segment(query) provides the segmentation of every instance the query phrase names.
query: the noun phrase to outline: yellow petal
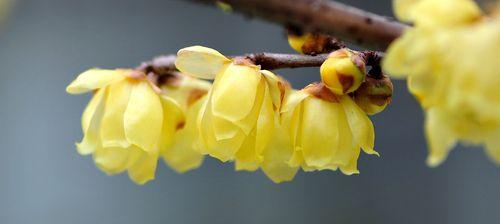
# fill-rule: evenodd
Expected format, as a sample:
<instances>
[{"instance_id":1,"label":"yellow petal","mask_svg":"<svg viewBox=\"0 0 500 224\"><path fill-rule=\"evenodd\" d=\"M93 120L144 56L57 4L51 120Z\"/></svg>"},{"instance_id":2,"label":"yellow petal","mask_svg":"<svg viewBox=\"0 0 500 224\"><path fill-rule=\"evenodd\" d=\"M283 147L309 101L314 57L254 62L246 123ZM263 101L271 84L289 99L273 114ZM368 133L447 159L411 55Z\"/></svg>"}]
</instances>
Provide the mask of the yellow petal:
<instances>
[{"instance_id":1,"label":"yellow petal","mask_svg":"<svg viewBox=\"0 0 500 224\"><path fill-rule=\"evenodd\" d=\"M95 163L98 168L109 175L117 174L122 172L126 170L128 165L128 161L130 152L130 148L124 148L114 147L112 148L100 148L94 152L93 157Z\"/></svg>"},{"instance_id":2,"label":"yellow petal","mask_svg":"<svg viewBox=\"0 0 500 224\"><path fill-rule=\"evenodd\" d=\"M500 165L500 132L495 135L486 141L486 149L485 147L486 152L490 159L498 165Z\"/></svg>"},{"instance_id":3,"label":"yellow petal","mask_svg":"<svg viewBox=\"0 0 500 224\"><path fill-rule=\"evenodd\" d=\"M264 149L271 139L274 131L275 123L275 118L276 114L273 108L272 97L271 98L270 88L266 88L264 98L258 118L256 128L255 150L258 158L260 161L262 158L262 154Z\"/></svg>"},{"instance_id":4,"label":"yellow petal","mask_svg":"<svg viewBox=\"0 0 500 224\"><path fill-rule=\"evenodd\" d=\"M162 129L158 145L158 149L162 150L166 149L170 147L174 138L175 132L182 126L185 122L185 118L182 110L181 109L179 104L171 98L167 96L161 95L160 100L162 105L163 115Z\"/></svg>"},{"instance_id":5,"label":"yellow petal","mask_svg":"<svg viewBox=\"0 0 500 224\"><path fill-rule=\"evenodd\" d=\"M343 166L339 166L340 169L342 173L343 173L346 175L359 174L359 171L357 167L357 161L359 157L360 153L360 151L359 146L354 146L356 147L352 148L353 152L354 152L350 160L347 165Z\"/></svg>"},{"instance_id":6,"label":"yellow petal","mask_svg":"<svg viewBox=\"0 0 500 224\"><path fill-rule=\"evenodd\" d=\"M128 141L149 153L153 153L158 150L157 145L161 132L163 117L162 105L158 96L147 81L141 81L134 85L131 93L129 102L124 117L125 131Z\"/></svg>"},{"instance_id":7,"label":"yellow petal","mask_svg":"<svg viewBox=\"0 0 500 224\"><path fill-rule=\"evenodd\" d=\"M279 110L281 108L282 100L284 99L282 99L285 94L285 87L280 78L273 73L267 70L261 70L261 72L264 76L266 81L269 88L270 94L272 98L272 102L275 107Z\"/></svg>"},{"instance_id":8,"label":"yellow petal","mask_svg":"<svg viewBox=\"0 0 500 224\"><path fill-rule=\"evenodd\" d=\"M413 13L411 12L416 3L417 3L423 0L393 0L393 7L394 13L399 21L410 22L413 20Z\"/></svg>"},{"instance_id":9,"label":"yellow petal","mask_svg":"<svg viewBox=\"0 0 500 224\"><path fill-rule=\"evenodd\" d=\"M79 94L87 92L104 87L113 83L123 80L126 77L122 74L127 70L112 70L94 69L90 69L80 74L71 84L67 86L66 91L71 94Z\"/></svg>"},{"instance_id":10,"label":"yellow petal","mask_svg":"<svg viewBox=\"0 0 500 224\"><path fill-rule=\"evenodd\" d=\"M336 149L339 147L339 128L338 130L339 115L342 109L338 103L333 103L311 97L304 100L304 105L302 129L302 150L305 162L309 166L321 167L327 165L331 161Z\"/></svg>"},{"instance_id":11,"label":"yellow petal","mask_svg":"<svg viewBox=\"0 0 500 224\"><path fill-rule=\"evenodd\" d=\"M130 144L127 139L125 135L124 124L124 115L128 105L131 91L132 87L131 83L126 81L122 81L109 86L108 89L108 94L105 106L105 109L101 124L101 139L103 147L117 147L126 148L130 146Z\"/></svg>"},{"instance_id":12,"label":"yellow petal","mask_svg":"<svg viewBox=\"0 0 500 224\"><path fill-rule=\"evenodd\" d=\"M338 113L337 118L337 126L339 134L338 148L335 151L334 159L330 162L340 167L348 165L349 161L351 161L355 154L355 151L359 151L359 146L353 140L352 132L350 128L344 111L341 104L337 104L340 108L341 111L337 112Z\"/></svg>"},{"instance_id":13,"label":"yellow petal","mask_svg":"<svg viewBox=\"0 0 500 224\"><path fill-rule=\"evenodd\" d=\"M106 93L106 88L102 89L99 89L93 97L87 106L82 116L82 127L84 136L81 142L76 144L77 150L81 155L87 155L92 153L96 150L102 147L100 137L99 130L101 122L102 117L104 112L104 104Z\"/></svg>"},{"instance_id":14,"label":"yellow petal","mask_svg":"<svg viewBox=\"0 0 500 224\"><path fill-rule=\"evenodd\" d=\"M252 131L252 132L249 137L248 135L245 140L241 146L238 150L235 156L235 169L238 171L243 170L250 171L254 171L258 169L259 165L255 148L255 131Z\"/></svg>"},{"instance_id":15,"label":"yellow petal","mask_svg":"<svg viewBox=\"0 0 500 224\"><path fill-rule=\"evenodd\" d=\"M196 150L196 143L198 140L199 135L197 126L196 121L198 113L206 97L202 98L188 108L186 115L185 126L180 130L175 133L174 137L173 142L171 146L162 151L163 158L168 165L178 172L182 173L198 167L202 164L204 156Z\"/></svg>"},{"instance_id":16,"label":"yellow petal","mask_svg":"<svg viewBox=\"0 0 500 224\"><path fill-rule=\"evenodd\" d=\"M212 110L213 114L229 121L234 122L241 120L248 116L254 106L255 101L258 90L261 76L257 68L248 66L232 64L226 68L223 74L219 75L215 81L213 90L212 103Z\"/></svg>"},{"instance_id":17,"label":"yellow petal","mask_svg":"<svg viewBox=\"0 0 500 224\"><path fill-rule=\"evenodd\" d=\"M353 137L357 144L359 144L365 153L370 154L374 154L379 156L379 153L374 150L374 146L375 134L373 125L371 121L363 111L356 104L349 96L345 96L341 98L341 102L343 106L350 128L352 132Z\"/></svg>"},{"instance_id":18,"label":"yellow petal","mask_svg":"<svg viewBox=\"0 0 500 224\"><path fill-rule=\"evenodd\" d=\"M283 106L281 110L281 113L284 113L288 112L293 111L299 103L300 103L305 99L310 96L309 94L303 91L294 91L286 96L284 101Z\"/></svg>"},{"instance_id":19,"label":"yellow petal","mask_svg":"<svg viewBox=\"0 0 500 224\"><path fill-rule=\"evenodd\" d=\"M261 81L257 90L257 94L255 98L253 103L253 107L248 115L243 119L234 123L247 135L253 130L255 126L260 115L260 112L263 105L264 100L264 96L270 99L270 95L265 96L266 90L267 92L265 82L266 81L262 80Z\"/></svg>"},{"instance_id":20,"label":"yellow petal","mask_svg":"<svg viewBox=\"0 0 500 224\"><path fill-rule=\"evenodd\" d=\"M202 107L198 116L197 122L201 143L199 149L203 154L207 154L220 160L224 162L233 159L235 154L245 139L245 135L240 131L233 137L229 139L219 140L216 139L215 136L213 124L213 116L211 112L211 108L212 104L210 99L211 93L209 93L209 98Z\"/></svg>"},{"instance_id":21,"label":"yellow petal","mask_svg":"<svg viewBox=\"0 0 500 224\"><path fill-rule=\"evenodd\" d=\"M456 142L456 139L452 132L449 128L446 123L446 116L448 116L437 109L433 108L427 111L426 114L425 128L427 141L428 141L429 153L427 160L427 165L433 167L437 166L443 162L447 157L449 152L454 146Z\"/></svg>"},{"instance_id":22,"label":"yellow petal","mask_svg":"<svg viewBox=\"0 0 500 224\"><path fill-rule=\"evenodd\" d=\"M273 132L272 139L263 151L262 156L263 157L262 168L263 172L275 183L279 183L287 181L291 181L294 177L298 169L298 166L292 167L288 164L291 158L294 151L292 143L290 138L285 127L280 125L277 121L275 124L275 131Z\"/></svg>"},{"instance_id":23,"label":"yellow petal","mask_svg":"<svg viewBox=\"0 0 500 224\"><path fill-rule=\"evenodd\" d=\"M158 153L147 153L134 146L130 148L131 152L130 153L128 173L129 177L137 184L142 185L149 181L154 179L155 175L158 157Z\"/></svg>"},{"instance_id":24,"label":"yellow petal","mask_svg":"<svg viewBox=\"0 0 500 224\"><path fill-rule=\"evenodd\" d=\"M221 72L231 61L216 50L210 48L199 46L194 46L190 47L184 48L178 51L177 56L175 63L176 67L182 72L199 78L206 79L213 79L215 75Z\"/></svg>"}]
</instances>

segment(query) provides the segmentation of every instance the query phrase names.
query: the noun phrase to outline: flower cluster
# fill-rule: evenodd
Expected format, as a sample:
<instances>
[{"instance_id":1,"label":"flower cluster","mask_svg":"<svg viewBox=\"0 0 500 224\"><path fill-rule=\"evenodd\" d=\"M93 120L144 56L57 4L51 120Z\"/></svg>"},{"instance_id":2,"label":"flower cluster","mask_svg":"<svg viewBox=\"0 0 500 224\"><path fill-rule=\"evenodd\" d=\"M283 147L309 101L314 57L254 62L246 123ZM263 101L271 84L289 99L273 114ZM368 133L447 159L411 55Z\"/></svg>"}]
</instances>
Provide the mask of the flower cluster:
<instances>
[{"instance_id":1,"label":"flower cluster","mask_svg":"<svg viewBox=\"0 0 500 224\"><path fill-rule=\"evenodd\" d=\"M418 100L426 112L426 120L425 129L430 151L427 162L429 166L437 166L445 160L449 152L457 142L464 142L469 144L484 145L487 153L495 162L500 163L500 91L498 87L500 83L500 65L497 60L500 56L500 17L496 13L486 16L473 0L394 0L395 13L400 20L413 23L414 27L407 29L402 37L396 40L389 48L383 64L384 69L392 75L408 77L408 87Z\"/></svg>"},{"instance_id":2,"label":"flower cluster","mask_svg":"<svg viewBox=\"0 0 500 224\"><path fill-rule=\"evenodd\" d=\"M200 46L179 49L174 65L179 72L171 72L158 78L154 72L148 73L142 69L126 69L108 70L92 69L83 73L67 87L67 92L76 94L93 91L94 95L82 116L83 140L77 144L78 153L85 155L92 154L96 165L109 175L128 171L130 178L138 184L143 184L154 178L157 162L161 156L169 166L181 173L199 167L205 154L225 162L234 161L236 170L254 171L260 169L275 183L292 180L300 167L305 171L326 170L338 170L348 175L359 173L357 163L361 148L365 153L379 155L374 149L374 127L367 115L380 112L390 101L392 86L384 74L374 77L367 75L365 59L362 53L343 48L330 53L320 69L322 82L309 85L301 90L293 90L288 82L270 71L262 69L247 57L228 58L215 50ZM213 80L212 84L199 79Z\"/></svg>"}]
</instances>

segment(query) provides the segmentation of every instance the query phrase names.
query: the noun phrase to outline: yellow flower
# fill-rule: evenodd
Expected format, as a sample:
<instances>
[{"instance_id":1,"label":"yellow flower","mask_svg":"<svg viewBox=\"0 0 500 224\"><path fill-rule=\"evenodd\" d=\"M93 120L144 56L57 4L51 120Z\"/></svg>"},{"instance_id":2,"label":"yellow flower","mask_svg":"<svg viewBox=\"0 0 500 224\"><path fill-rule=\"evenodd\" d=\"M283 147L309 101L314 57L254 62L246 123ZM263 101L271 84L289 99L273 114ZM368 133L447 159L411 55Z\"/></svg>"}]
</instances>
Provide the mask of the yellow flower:
<instances>
[{"instance_id":1,"label":"yellow flower","mask_svg":"<svg viewBox=\"0 0 500 224\"><path fill-rule=\"evenodd\" d=\"M500 65L497 60L500 56L500 18L496 16L487 17L483 15L473 0L444 0L440 1L418 0L416 1L395 1L396 12L403 20L414 22L416 26L405 31L404 35L395 41L388 50L383 65L384 69L393 76L408 77L408 88L417 98L426 112L426 134L430 151L427 163L431 166L437 166L444 160L457 141L479 145L484 145L488 154L495 162L500 163L500 144L497 139L500 134L500 86Z\"/></svg>"},{"instance_id":2,"label":"yellow flower","mask_svg":"<svg viewBox=\"0 0 500 224\"><path fill-rule=\"evenodd\" d=\"M258 169L260 163L264 160L263 155L264 148L269 142L273 133L275 116L280 106L283 94L282 88L283 84L281 80L271 72L264 70L244 59L231 60L213 49L199 46L195 46L182 49L177 54L176 67L182 72L199 78L216 79L206 101L202 107L198 119L201 143L200 151L223 161L236 160L236 170L247 170L252 171Z\"/></svg>"},{"instance_id":3,"label":"yellow flower","mask_svg":"<svg viewBox=\"0 0 500 224\"><path fill-rule=\"evenodd\" d=\"M340 169L343 173L349 175L359 173L357 166L357 160L359 156L361 147L365 153L379 155L374 149L374 129L372 123L365 113L361 110L349 96L345 95L335 95L322 84L312 84L302 90L294 92L286 99L282 109L283 123L289 125L290 134L294 150L293 158L290 161L290 165L295 167L300 166L306 171L321 170L327 169L334 170Z\"/></svg>"},{"instance_id":4,"label":"yellow flower","mask_svg":"<svg viewBox=\"0 0 500 224\"><path fill-rule=\"evenodd\" d=\"M331 53L326 61L320 67L321 78L326 87L330 89L334 94L341 95L352 92L359 88L363 81L366 73L365 63L358 53L345 48L344 48Z\"/></svg>"},{"instance_id":5,"label":"yellow flower","mask_svg":"<svg viewBox=\"0 0 500 224\"><path fill-rule=\"evenodd\" d=\"M164 111L164 119L172 119L170 122L164 121L164 130L169 130L169 135L173 135L172 141L164 143L165 146L160 149L162 157L168 165L178 172L182 173L199 167L202 164L204 156L200 153L197 144L199 135L198 128L196 123L198 114L203 104L206 100L206 95L212 85L209 82L200 80L189 76L178 73L172 75L164 85L162 85L163 95L162 99L167 103L173 104L172 108L180 109L174 113L171 111ZM179 124L176 126L168 125L172 123ZM171 116L175 114L178 116Z\"/></svg>"},{"instance_id":6,"label":"yellow flower","mask_svg":"<svg viewBox=\"0 0 500 224\"><path fill-rule=\"evenodd\" d=\"M85 155L92 154L95 162L98 167L109 175L120 173L127 170L130 178L138 184L143 184L154 178L161 142L170 142L171 134L165 134L162 127L175 124L162 124L169 119L164 119L163 112L176 110L169 104L163 103L159 96L144 74L137 71L121 69L113 70L90 69L77 77L66 89L68 93L77 94L94 91L95 93L82 115L82 125L84 136L83 140L77 144L77 149L80 154Z\"/></svg>"}]
</instances>

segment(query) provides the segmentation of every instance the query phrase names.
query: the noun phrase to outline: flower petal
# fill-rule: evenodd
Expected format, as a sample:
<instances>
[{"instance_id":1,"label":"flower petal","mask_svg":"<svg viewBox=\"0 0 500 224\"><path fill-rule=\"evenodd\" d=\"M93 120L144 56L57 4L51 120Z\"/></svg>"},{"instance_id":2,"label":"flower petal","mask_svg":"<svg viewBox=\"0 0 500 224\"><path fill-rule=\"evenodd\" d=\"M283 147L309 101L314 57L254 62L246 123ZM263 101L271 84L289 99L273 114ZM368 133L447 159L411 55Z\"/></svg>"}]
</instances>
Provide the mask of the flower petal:
<instances>
[{"instance_id":1,"label":"flower petal","mask_svg":"<svg viewBox=\"0 0 500 224\"><path fill-rule=\"evenodd\" d=\"M71 94L79 94L87 92L104 87L111 84L122 80L125 78L124 74L127 70L112 70L94 69L90 69L80 74L71 84L67 86L66 91Z\"/></svg>"},{"instance_id":2,"label":"flower petal","mask_svg":"<svg viewBox=\"0 0 500 224\"><path fill-rule=\"evenodd\" d=\"M340 167L347 166L352 159L355 155L355 151L359 151L359 145L355 142L353 140L352 132L349 126L342 104L337 104L340 108L341 111L337 112L338 114L337 126L339 134L338 148L335 150L335 154L333 159L332 159L331 163Z\"/></svg>"},{"instance_id":3,"label":"flower petal","mask_svg":"<svg viewBox=\"0 0 500 224\"><path fill-rule=\"evenodd\" d=\"M330 163L335 153L339 146L339 140L340 136L338 124L339 120L339 115L342 109L338 103L329 102L312 97L305 99L304 101L304 105L302 129L302 150L305 162L309 166L321 167Z\"/></svg>"},{"instance_id":4,"label":"flower petal","mask_svg":"<svg viewBox=\"0 0 500 224\"><path fill-rule=\"evenodd\" d=\"M206 98L205 96L204 98L199 100L188 108L186 115L185 126L180 130L176 132L173 139L173 143L169 147L162 151L162 155L165 162L172 168L177 172L182 173L194 169L198 167L202 164L204 156L200 152L196 151L195 147L199 137L196 121L198 113Z\"/></svg>"},{"instance_id":5,"label":"flower petal","mask_svg":"<svg viewBox=\"0 0 500 224\"><path fill-rule=\"evenodd\" d=\"M128 161L130 152L130 148L111 147L113 148L101 148L95 151L93 155L93 159L97 167L107 174L112 175L120 173L126 170L128 166Z\"/></svg>"},{"instance_id":6,"label":"flower petal","mask_svg":"<svg viewBox=\"0 0 500 224\"><path fill-rule=\"evenodd\" d=\"M234 122L241 120L248 116L254 106L257 93L260 85L261 75L256 68L248 66L231 64L231 65L227 67L223 74L219 75L215 81L212 99L212 111L214 115L225 119L229 121Z\"/></svg>"},{"instance_id":7,"label":"flower petal","mask_svg":"<svg viewBox=\"0 0 500 224\"><path fill-rule=\"evenodd\" d=\"M373 125L371 121L363 111L356 104L349 96L345 96L340 99L342 104L349 124L354 140L358 144L359 144L365 153L370 154L374 154L379 156L379 153L374 150L374 146L375 134Z\"/></svg>"},{"instance_id":8,"label":"flower petal","mask_svg":"<svg viewBox=\"0 0 500 224\"><path fill-rule=\"evenodd\" d=\"M134 85L131 93L129 103L124 115L125 133L129 142L136 145L140 148L149 153L153 153L158 150L157 145L161 132L163 117L162 105L158 95L154 91L148 82L142 81Z\"/></svg>"},{"instance_id":9,"label":"flower petal","mask_svg":"<svg viewBox=\"0 0 500 224\"><path fill-rule=\"evenodd\" d=\"M158 147L161 151L171 147L172 142L174 138L176 132L185 121L185 118L182 110L181 109L179 104L174 100L168 96L160 95L160 99L162 106L163 115L163 119L160 138L159 140Z\"/></svg>"},{"instance_id":10,"label":"flower petal","mask_svg":"<svg viewBox=\"0 0 500 224\"><path fill-rule=\"evenodd\" d=\"M456 139L449 127L446 123L446 115L436 108L431 108L426 113L425 127L429 150L429 154L427 158L427 165L433 167L437 166L443 162L447 157L449 152L454 146L456 142Z\"/></svg>"},{"instance_id":11,"label":"flower petal","mask_svg":"<svg viewBox=\"0 0 500 224\"><path fill-rule=\"evenodd\" d=\"M149 181L154 179L155 175L158 158L158 153L146 153L141 149L133 145L129 150L131 150L129 160L128 174L130 178L137 184L142 185Z\"/></svg>"},{"instance_id":12,"label":"flower petal","mask_svg":"<svg viewBox=\"0 0 500 224\"><path fill-rule=\"evenodd\" d=\"M176 67L182 72L199 78L206 79L214 79L215 75L221 72L231 61L223 55L217 51L213 49L205 47L199 46L194 46L190 47L184 48L178 51L177 56L175 63Z\"/></svg>"},{"instance_id":13,"label":"flower petal","mask_svg":"<svg viewBox=\"0 0 500 224\"><path fill-rule=\"evenodd\" d=\"M109 86L108 89L108 95L106 101L105 109L101 124L101 139L103 147L115 147L128 148L130 145L125 135L124 124L124 115L128 105L131 91L132 89L132 84L126 81L122 81Z\"/></svg>"},{"instance_id":14,"label":"flower petal","mask_svg":"<svg viewBox=\"0 0 500 224\"><path fill-rule=\"evenodd\" d=\"M105 87L104 89L99 89L93 97L87 106L82 116L82 127L84 136L81 142L76 144L77 150L79 154L83 155L87 155L92 153L98 149L102 147L101 142L99 131L100 126L102 117L104 112L104 102L106 98L106 93L107 91Z\"/></svg>"},{"instance_id":15,"label":"flower petal","mask_svg":"<svg viewBox=\"0 0 500 224\"><path fill-rule=\"evenodd\" d=\"M281 126L276 120L275 125L275 130L271 140L263 151L262 155L263 159L262 166L262 170L274 183L279 183L292 180L297 172L298 168L297 166L293 167L289 166L289 162L292 157L294 150L290 137L287 132L285 126Z\"/></svg>"}]
</instances>

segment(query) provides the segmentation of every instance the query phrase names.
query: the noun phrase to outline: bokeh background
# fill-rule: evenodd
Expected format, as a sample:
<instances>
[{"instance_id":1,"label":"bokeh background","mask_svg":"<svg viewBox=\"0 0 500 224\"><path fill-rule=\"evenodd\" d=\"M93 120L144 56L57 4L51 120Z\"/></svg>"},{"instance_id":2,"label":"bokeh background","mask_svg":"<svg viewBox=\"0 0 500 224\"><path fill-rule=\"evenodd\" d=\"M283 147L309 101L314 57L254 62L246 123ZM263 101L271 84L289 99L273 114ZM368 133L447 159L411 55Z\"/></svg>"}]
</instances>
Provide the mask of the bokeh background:
<instances>
[{"instance_id":1,"label":"bokeh background","mask_svg":"<svg viewBox=\"0 0 500 224\"><path fill-rule=\"evenodd\" d=\"M289 223L368 223L372 224L403 223L500 223L500 168L492 164L479 148L459 146L442 166L433 170L425 166L426 147L422 129L423 117L420 107L406 91L404 81L395 81L395 93L393 104L383 113L373 117L377 132L376 147L382 158L362 155L359 164L361 175L345 176L337 172L299 173L293 182L276 185L259 172L235 172L232 164L223 164L209 157L200 169L180 175L160 163L156 179L144 186L137 186L130 181L126 174L110 177L99 171L94 165L90 157L81 157L76 152L74 142L81 138L80 117L90 95L72 96L65 93L65 86L81 72L92 67L110 68L134 66L157 55L177 52L180 48L196 44L208 46L230 55L259 51L290 52L281 27L258 20L249 20L237 15L226 14L216 9L177 0L91 0L79 1L57 0L20 0L15 3L0 35L0 223L80 224L101 223ZM292 82L294 87L299 88L319 78L318 68L277 71ZM391 17L390 0L349 0L349 4Z\"/></svg>"}]
</instances>

